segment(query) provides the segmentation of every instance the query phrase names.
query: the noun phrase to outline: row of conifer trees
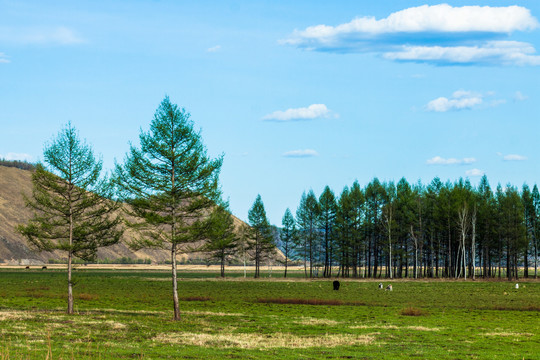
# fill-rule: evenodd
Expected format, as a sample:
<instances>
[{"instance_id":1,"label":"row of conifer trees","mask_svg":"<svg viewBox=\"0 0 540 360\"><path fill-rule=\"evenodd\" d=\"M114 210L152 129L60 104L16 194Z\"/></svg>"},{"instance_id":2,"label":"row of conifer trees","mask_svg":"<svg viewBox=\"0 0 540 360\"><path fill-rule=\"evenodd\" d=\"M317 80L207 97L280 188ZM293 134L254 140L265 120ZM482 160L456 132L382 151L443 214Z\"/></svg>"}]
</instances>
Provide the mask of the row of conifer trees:
<instances>
[{"instance_id":1,"label":"row of conifer trees","mask_svg":"<svg viewBox=\"0 0 540 360\"><path fill-rule=\"evenodd\" d=\"M403 178L397 182L381 182L376 178L362 188L357 181L350 187L345 187L338 197L328 186L318 198L312 190L303 194L295 215L288 209L283 217L279 240L280 246L287 258L286 265L292 260L303 263L306 277L331 277L400 278L443 277L447 278L504 277L510 278L538 276L538 235L540 231L540 195L536 185L531 189L526 184L520 189L509 184L505 188L499 184L493 192L485 174L475 188L467 179L444 183L437 177L428 185L412 184Z\"/></svg>"}]
</instances>

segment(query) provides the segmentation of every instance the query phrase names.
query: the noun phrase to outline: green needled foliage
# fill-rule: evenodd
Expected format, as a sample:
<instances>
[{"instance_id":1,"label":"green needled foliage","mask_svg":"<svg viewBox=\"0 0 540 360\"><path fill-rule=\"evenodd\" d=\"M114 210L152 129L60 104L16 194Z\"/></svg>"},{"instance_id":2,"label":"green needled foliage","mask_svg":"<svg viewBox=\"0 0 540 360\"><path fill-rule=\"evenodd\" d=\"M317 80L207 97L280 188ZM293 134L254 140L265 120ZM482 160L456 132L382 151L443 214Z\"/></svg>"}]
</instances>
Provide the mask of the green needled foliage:
<instances>
[{"instance_id":1,"label":"green needled foliage","mask_svg":"<svg viewBox=\"0 0 540 360\"><path fill-rule=\"evenodd\" d=\"M293 216L289 208L287 208L284 215L282 219L282 228L280 232L280 237L285 258L284 262L285 268L284 273L284 277L287 277L288 263L289 260L295 258L295 253L294 249L297 236L297 231L295 221Z\"/></svg>"},{"instance_id":2,"label":"green needled foliage","mask_svg":"<svg viewBox=\"0 0 540 360\"><path fill-rule=\"evenodd\" d=\"M265 209L260 195L258 195L252 207L248 213L248 219L251 227L249 237L248 249L252 251L255 262L255 272L254 277L257 278L260 276L260 264L271 252L275 250L271 228L267 218Z\"/></svg>"},{"instance_id":3,"label":"green needled foliage","mask_svg":"<svg viewBox=\"0 0 540 360\"><path fill-rule=\"evenodd\" d=\"M222 206L217 206L211 214L207 222L206 229L202 229L208 240L200 250L210 254L211 259L219 261L221 270L220 273L221 277L225 277L225 264L227 259L233 255L236 254L239 248L239 238L235 232L234 220L228 209Z\"/></svg>"},{"instance_id":4,"label":"green needled foliage","mask_svg":"<svg viewBox=\"0 0 540 360\"><path fill-rule=\"evenodd\" d=\"M73 303L71 273L71 264L73 256L89 261L94 260L99 247L108 246L118 242L122 234L119 217L115 212L119 207L112 199L112 188L105 179L99 179L103 164L95 158L91 147L81 141L76 130L69 123L44 150L44 158L47 166L38 163L32 177L33 185L32 198L26 198L27 206L33 210L34 215L26 225L19 225L18 230L34 248L40 251L49 251L60 250L68 253L68 313L73 313Z\"/></svg>"},{"instance_id":5,"label":"green needled foliage","mask_svg":"<svg viewBox=\"0 0 540 360\"><path fill-rule=\"evenodd\" d=\"M116 165L115 180L118 187L120 198L129 205L126 209L128 216L127 225L137 231L139 236L130 243L131 247L135 249L150 247L168 249L171 253L173 282L174 320L180 320L176 279L176 255L180 245L186 246L200 238L194 232L201 227L199 222L208 215L215 205L219 204L221 192L218 183L218 178L223 156L213 159L208 158L200 134L194 131L190 115L184 109L180 109L166 97L159 106L150 125L150 131L140 133L140 149L132 145L123 165Z\"/></svg>"}]
</instances>

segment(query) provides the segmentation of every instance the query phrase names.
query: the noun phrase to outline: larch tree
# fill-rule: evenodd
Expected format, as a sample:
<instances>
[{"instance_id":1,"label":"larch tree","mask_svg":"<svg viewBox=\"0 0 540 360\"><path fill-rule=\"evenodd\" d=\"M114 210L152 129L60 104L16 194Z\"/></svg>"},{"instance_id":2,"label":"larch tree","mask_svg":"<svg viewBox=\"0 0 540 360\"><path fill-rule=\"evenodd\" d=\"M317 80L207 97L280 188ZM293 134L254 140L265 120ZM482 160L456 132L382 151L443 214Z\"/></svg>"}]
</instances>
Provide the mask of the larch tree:
<instances>
[{"instance_id":1,"label":"larch tree","mask_svg":"<svg viewBox=\"0 0 540 360\"><path fill-rule=\"evenodd\" d=\"M254 278L260 278L260 266L262 261L268 257L271 252L275 249L271 227L267 218L265 209L260 195L258 195L251 209L249 210L248 215L249 224L251 227L249 237L248 249L252 251L253 257L255 261L255 271Z\"/></svg>"},{"instance_id":2,"label":"larch tree","mask_svg":"<svg viewBox=\"0 0 540 360\"><path fill-rule=\"evenodd\" d=\"M332 260L334 249L335 223L337 207L337 203L333 191L326 185L319 199L319 206L320 212L319 221L323 239L322 241L324 256L324 264L323 277L331 277Z\"/></svg>"},{"instance_id":3,"label":"larch tree","mask_svg":"<svg viewBox=\"0 0 540 360\"><path fill-rule=\"evenodd\" d=\"M296 219L300 232L300 236L305 247L305 255L309 261L309 278L313 277L314 273L313 274L314 265L316 265L316 260L319 238L318 228L320 215L320 207L317 199L313 191L311 189L306 196L305 192L302 196L300 204L296 212ZM305 273L307 278L307 269L305 263Z\"/></svg>"},{"instance_id":4,"label":"larch tree","mask_svg":"<svg viewBox=\"0 0 540 360\"><path fill-rule=\"evenodd\" d=\"M202 237L208 239L200 249L201 251L209 253L212 259L219 261L220 265L220 273L221 277L225 277L225 264L228 258L236 254L239 248L239 237L236 233L236 230L234 224L234 220L231 214L225 206L216 206L216 207L207 221L199 223L204 225L200 230Z\"/></svg>"},{"instance_id":5,"label":"larch tree","mask_svg":"<svg viewBox=\"0 0 540 360\"><path fill-rule=\"evenodd\" d=\"M288 264L289 260L293 258L294 254L294 248L295 240L297 236L297 232L294 218L289 208L287 208L284 215L282 219L282 228L280 232L280 236L282 244L282 247L285 258L284 262L285 266L284 275L285 279L287 276Z\"/></svg>"},{"instance_id":6,"label":"larch tree","mask_svg":"<svg viewBox=\"0 0 540 360\"><path fill-rule=\"evenodd\" d=\"M199 239L199 234L194 235L194 231L201 228L200 222L208 220L210 212L220 203L221 193L218 182L223 156L213 159L208 157L200 133L195 131L189 113L170 102L166 96L156 111L148 132L140 131L140 147L131 146L123 165L116 165L115 178L120 198L128 204L125 208L127 212L127 224L139 234L129 243L133 249L148 248L163 248L170 252L171 262L174 320L180 320L180 316L177 281L177 254Z\"/></svg>"},{"instance_id":7,"label":"larch tree","mask_svg":"<svg viewBox=\"0 0 540 360\"><path fill-rule=\"evenodd\" d=\"M69 123L44 149L44 164L38 163L32 176L33 190L31 197L26 197L26 204L33 212L33 216L26 225L19 225L17 229L29 242L31 246L40 251L52 251L59 250L67 253L68 297L68 314L73 314L74 310L72 271L72 262L74 257L87 261L95 260L99 248L117 243L122 235L121 221L118 215L118 204L112 200L112 188L107 180L101 177L102 161L95 158L92 148L80 139L77 130Z\"/></svg>"}]
</instances>

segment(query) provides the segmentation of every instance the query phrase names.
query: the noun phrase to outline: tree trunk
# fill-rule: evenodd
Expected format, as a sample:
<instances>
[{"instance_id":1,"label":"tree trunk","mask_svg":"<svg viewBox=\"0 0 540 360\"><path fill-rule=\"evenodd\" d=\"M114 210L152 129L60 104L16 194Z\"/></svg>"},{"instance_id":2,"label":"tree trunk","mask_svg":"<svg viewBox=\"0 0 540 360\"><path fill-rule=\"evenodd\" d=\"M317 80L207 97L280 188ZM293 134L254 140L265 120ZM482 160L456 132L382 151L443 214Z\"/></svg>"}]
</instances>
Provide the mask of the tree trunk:
<instances>
[{"instance_id":1,"label":"tree trunk","mask_svg":"<svg viewBox=\"0 0 540 360\"><path fill-rule=\"evenodd\" d=\"M473 212L471 220L472 224L472 240L471 238L472 244L471 254L472 260L472 279L475 280L476 268L476 246L475 242L476 230L476 207L475 205Z\"/></svg>"},{"instance_id":2,"label":"tree trunk","mask_svg":"<svg viewBox=\"0 0 540 360\"><path fill-rule=\"evenodd\" d=\"M174 316L173 320L178 321L180 320L179 301L177 289L177 276L176 253L176 245L177 244L173 243L171 249L172 272L173 297Z\"/></svg>"},{"instance_id":3,"label":"tree trunk","mask_svg":"<svg viewBox=\"0 0 540 360\"><path fill-rule=\"evenodd\" d=\"M68 255L68 308L67 313L69 314L73 314L74 312L74 306L72 285L72 252L73 251L69 250ZM72 234L70 234L70 243L72 243Z\"/></svg>"},{"instance_id":4,"label":"tree trunk","mask_svg":"<svg viewBox=\"0 0 540 360\"><path fill-rule=\"evenodd\" d=\"M68 314L74 314L74 305L72 283L72 267L73 245L73 207L71 193L72 189L72 185L70 181L69 186L68 194L69 204L69 240L68 263ZM70 173L71 171L71 163L70 165Z\"/></svg>"},{"instance_id":5,"label":"tree trunk","mask_svg":"<svg viewBox=\"0 0 540 360\"><path fill-rule=\"evenodd\" d=\"M226 256L222 255L221 260L221 268L220 266L221 272L221 277L224 278L225 276L225 257Z\"/></svg>"}]
</instances>

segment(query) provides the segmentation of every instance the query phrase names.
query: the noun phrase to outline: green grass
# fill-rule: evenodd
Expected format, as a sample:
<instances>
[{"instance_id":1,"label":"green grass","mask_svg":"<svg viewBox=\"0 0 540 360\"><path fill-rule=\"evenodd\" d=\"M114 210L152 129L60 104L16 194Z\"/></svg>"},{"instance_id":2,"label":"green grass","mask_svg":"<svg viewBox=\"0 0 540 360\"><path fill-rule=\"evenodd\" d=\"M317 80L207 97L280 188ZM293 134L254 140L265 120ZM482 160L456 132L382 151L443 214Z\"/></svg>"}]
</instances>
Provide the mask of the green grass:
<instances>
[{"instance_id":1,"label":"green grass","mask_svg":"<svg viewBox=\"0 0 540 360\"><path fill-rule=\"evenodd\" d=\"M0 270L0 360L15 359L232 359L412 359L540 359L540 281L520 281L520 289L514 289L514 283L490 281L394 281L392 293L377 289L378 281L343 280L340 291L332 291L331 279L307 281L297 278L285 281L281 278L255 280L234 276L225 280L218 279L216 273L202 272L180 273L179 290L183 319L179 322L172 321L172 300L169 272L80 270L75 273L75 307L77 315L66 315L66 276L64 271L28 271Z\"/></svg>"}]
</instances>

